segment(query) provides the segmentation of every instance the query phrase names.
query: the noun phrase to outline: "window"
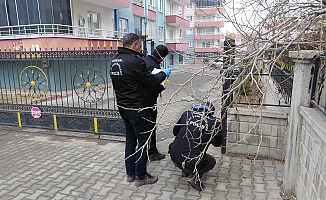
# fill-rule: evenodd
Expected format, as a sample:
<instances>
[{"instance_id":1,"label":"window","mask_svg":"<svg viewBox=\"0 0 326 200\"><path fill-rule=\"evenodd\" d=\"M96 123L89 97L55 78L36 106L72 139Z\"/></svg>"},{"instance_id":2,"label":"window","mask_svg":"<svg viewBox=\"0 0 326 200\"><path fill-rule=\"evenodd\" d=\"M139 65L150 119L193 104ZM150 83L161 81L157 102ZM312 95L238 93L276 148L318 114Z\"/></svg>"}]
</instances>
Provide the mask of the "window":
<instances>
[{"instance_id":1,"label":"window","mask_svg":"<svg viewBox=\"0 0 326 200\"><path fill-rule=\"evenodd\" d=\"M155 1L153 0L147 0L149 1L148 4L149 2L149 7L147 7L151 10L155 10Z\"/></svg>"},{"instance_id":2,"label":"window","mask_svg":"<svg viewBox=\"0 0 326 200\"><path fill-rule=\"evenodd\" d=\"M143 6L143 0L133 0L133 3L139 6Z\"/></svg>"},{"instance_id":3,"label":"window","mask_svg":"<svg viewBox=\"0 0 326 200\"><path fill-rule=\"evenodd\" d=\"M27 5L25 0L16 0L17 7L18 21L19 25L25 25L29 24L28 20Z\"/></svg>"},{"instance_id":4,"label":"window","mask_svg":"<svg viewBox=\"0 0 326 200\"><path fill-rule=\"evenodd\" d=\"M155 21L149 20L148 21L148 28L147 33L148 31L148 37L152 39L155 38L155 34L156 30L155 25Z\"/></svg>"},{"instance_id":5,"label":"window","mask_svg":"<svg viewBox=\"0 0 326 200\"><path fill-rule=\"evenodd\" d=\"M125 33L129 32L128 27L128 20L123 18L120 18L119 21L119 32L121 33Z\"/></svg>"},{"instance_id":6,"label":"window","mask_svg":"<svg viewBox=\"0 0 326 200\"><path fill-rule=\"evenodd\" d=\"M174 9L173 8L173 4L169 4L169 10L167 10L167 15L173 15Z\"/></svg>"},{"instance_id":7,"label":"window","mask_svg":"<svg viewBox=\"0 0 326 200\"><path fill-rule=\"evenodd\" d=\"M193 29L186 29L186 35L192 35L193 33Z\"/></svg>"},{"instance_id":8,"label":"window","mask_svg":"<svg viewBox=\"0 0 326 200\"><path fill-rule=\"evenodd\" d=\"M134 16L135 30L135 34L140 35L142 35L142 18L137 16Z\"/></svg>"},{"instance_id":9,"label":"window","mask_svg":"<svg viewBox=\"0 0 326 200\"><path fill-rule=\"evenodd\" d=\"M172 53L169 55L170 63L168 64L173 65L174 65L174 54Z\"/></svg>"},{"instance_id":10,"label":"window","mask_svg":"<svg viewBox=\"0 0 326 200\"><path fill-rule=\"evenodd\" d=\"M17 27L12 28L14 34L21 34L35 32L47 32L54 33L58 28L58 26L60 30L60 24L69 25L72 25L70 5L70 0L0 0L0 26L9 26L39 24L48 24L50 25L34 26L27 26L16 28ZM66 32L69 30L66 27L65 30L61 29ZM59 25L54 27L52 24L59 24ZM5 29L2 33L6 33Z\"/></svg>"},{"instance_id":11,"label":"window","mask_svg":"<svg viewBox=\"0 0 326 200\"><path fill-rule=\"evenodd\" d=\"M39 1L39 8L40 12L41 24L53 24L53 11L51 1Z\"/></svg>"},{"instance_id":12,"label":"window","mask_svg":"<svg viewBox=\"0 0 326 200\"><path fill-rule=\"evenodd\" d=\"M222 0L196 0L196 6L199 8L206 8L221 7L222 5Z\"/></svg>"},{"instance_id":13,"label":"window","mask_svg":"<svg viewBox=\"0 0 326 200\"><path fill-rule=\"evenodd\" d=\"M185 7L187 8L193 8L194 7L193 3L190 3L190 4Z\"/></svg>"},{"instance_id":14,"label":"window","mask_svg":"<svg viewBox=\"0 0 326 200\"><path fill-rule=\"evenodd\" d=\"M163 27L159 27L158 29L159 31L159 41L163 41Z\"/></svg>"},{"instance_id":15,"label":"window","mask_svg":"<svg viewBox=\"0 0 326 200\"><path fill-rule=\"evenodd\" d=\"M211 18L211 16L207 15L203 15L202 17L202 21L209 22L207 21L212 21Z\"/></svg>"},{"instance_id":16,"label":"window","mask_svg":"<svg viewBox=\"0 0 326 200\"><path fill-rule=\"evenodd\" d=\"M211 46L211 42L209 41L205 41L201 44L204 45L201 47L206 48L210 48Z\"/></svg>"},{"instance_id":17,"label":"window","mask_svg":"<svg viewBox=\"0 0 326 200\"><path fill-rule=\"evenodd\" d=\"M193 41L189 41L189 47L193 47Z\"/></svg>"},{"instance_id":18,"label":"window","mask_svg":"<svg viewBox=\"0 0 326 200\"><path fill-rule=\"evenodd\" d=\"M173 29L170 29L169 32L169 38L170 42L173 42L174 40L174 33Z\"/></svg>"},{"instance_id":19,"label":"window","mask_svg":"<svg viewBox=\"0 0 326 200\"><path fill-rule=\"evenodd\" d=\"M6 4L5 0L0 0L0 26L8 26L7 13Z\"/></svg>"},{"instance_id":20,"label":"window","mask_svg":"<svg viewBox=\"0 0 326 200\"><path fill-rule=\"evenodd\" d=\"M7 1L7 5L9 18L10 20L9 19L10 24L9 25L13 26L18 25L18 22L16 8L15 1L14 1L10 0L12 1Z\"/></svg>"},{"instance_id":21,"label":"window","mask_svg":"<svg viewBox=\"0 0 326 200\"><path fill-rule=\"evenodd\" d=\"M178 6L178 15L182 15L182 6Z\"/></svg>"},{"instance_id":22,"label":"window","mask_svg":"<svg viewBox=\"0 0 326 200\"><path fill-rule=\"evenodd\" d=\"M100 29L100 14L98 13L94 13L96 12L89 11L87 14L87 19L88 23L89 33L91 35L96 35L96 36L100 35L100 31L97 29Z\"/></svg>"},{"instance_id":23,"label":"window","mask_svg":"<svg viewBox=\"0 0 326 200\"><path fill-rule=\"evenodd\" d=\"M71 22L70 5L66 0L52 0L53 12L54 25L55 24L60 24L71 25L70 22Z\"/></svg>"},{"instance_id":24,"label":"window","mask_svg":"<svg viewBox=\"0 0 326 200\"><path fill-rule=\"evenodd\" d=\"M163 12L163 0L158 0L158 10L159 12Z\"/></svg>"},{"instance_id":25,"label":"window","mask_svg":"<svg viewBox=\"0 0 326 200\"><path fill-rule=\"evenodd\" d=\"M38 5L38 0L29 0L27 5L28 9L27 12L29 16L29 23L32 24L39 24L40 22L39 10Z\"/></svg>"},{"instance_id":26,"label":"window","mask_svg":"<svg viewBox=\"0 0 326 200\"><path fill-rule=\"evenodd\" d=\"M179 29L179 38L182 38L182 29Z\"/></svg>"},{"instance_id":27,"label":"window","mask_svg":"<svg viewBox=\"0 0 326 200\"><path fill-rule=\"evenodd\" d=\"M193 21L193 16L186 16L186 19L191 22Z\"/></svg>"}]
</instances>

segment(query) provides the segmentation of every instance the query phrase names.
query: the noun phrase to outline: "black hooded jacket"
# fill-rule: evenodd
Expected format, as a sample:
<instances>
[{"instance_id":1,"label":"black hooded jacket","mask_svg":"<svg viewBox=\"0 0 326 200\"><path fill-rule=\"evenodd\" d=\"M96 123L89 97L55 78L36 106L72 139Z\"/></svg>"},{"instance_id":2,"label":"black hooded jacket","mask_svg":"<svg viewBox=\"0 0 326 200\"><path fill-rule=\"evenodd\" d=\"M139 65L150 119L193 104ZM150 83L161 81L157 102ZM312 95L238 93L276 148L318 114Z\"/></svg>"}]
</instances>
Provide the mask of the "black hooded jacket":
<instances>
[{"instance_id":1,"label":"black hooded jacket","mask_svg":"<svg viewBox=\"0 0 326 200\"><path fill-rule=\"evenodd\" d=\"M180 166L181 166L184 161L184 171L192 174L195 164L199 158L198 157L203 151L205 155L209 145L212 144L216 147L221 146L222 142L221 129L220 122L214 117L202 112L190 111L191 110L184 112L173 129L173 133L175 137L174 141L169 145L169 151L171 158L174 162ZM201 159L200 163L205 161Z\"/></svg>"},{"instance_id":2,"label":"black hooded jacket","mask_svg":"<svg viewBox=\"0 0 326 200\"><path fill-rule=\"evenodd\" d=\"M149 112L149 109L142 109L145 108L154 106L152 99L152 92L153 88L157 87L166 77L165 72L160 72L154 75L148 70L145 62L141 58L142 54L127 48L119 47L118 50L118 54L113 58L110 70L110 76L112 80L113 87L115 91L116 96L120 114L123 117L132 117L143 116L144 114Z\"/></svg>"},{"instance_id":3,"label":"black hooded jacket","mask_svg":"<svg viewBox=\"0 0 326 200\"><path fill-rule=\"evenodd\" d=\"M160 69L161 69L160 64L155 57L154 57L150 55L146 57L143 57L142 60L144 60L148 69L148 70L152 72L155 69L153 68ZM152 91L152 99L154 104L157 104L157 99L160 93L164 90L164 86L163 85L159 85L155 87L154 87Z\"/></svg>"}]
</instances>

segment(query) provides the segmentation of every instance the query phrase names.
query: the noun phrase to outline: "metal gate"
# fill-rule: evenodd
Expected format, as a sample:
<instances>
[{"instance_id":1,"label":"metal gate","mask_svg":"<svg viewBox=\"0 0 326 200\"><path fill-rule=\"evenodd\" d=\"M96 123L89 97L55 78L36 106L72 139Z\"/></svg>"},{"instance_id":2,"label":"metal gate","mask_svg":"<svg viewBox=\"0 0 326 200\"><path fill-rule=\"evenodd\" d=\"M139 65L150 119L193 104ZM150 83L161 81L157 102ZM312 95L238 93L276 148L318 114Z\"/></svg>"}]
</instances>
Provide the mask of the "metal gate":
<instances>
[{"instance_id":1,"label":"metal gate","mask_svg":"<svg viewBox=\"0 0 326 200\"><path fill-rule=\"evenodd\" d=\"M88 132L99 134L124 135L125 131L124 125L118 111L114 94L109 74L109 70L112 58L117 52L114 50L66 50L58 51L0 51L0 124L9 125L15 125L21 127L35 127L52 129L57 130L68 130Z\"/></svg>"}]
</instances>

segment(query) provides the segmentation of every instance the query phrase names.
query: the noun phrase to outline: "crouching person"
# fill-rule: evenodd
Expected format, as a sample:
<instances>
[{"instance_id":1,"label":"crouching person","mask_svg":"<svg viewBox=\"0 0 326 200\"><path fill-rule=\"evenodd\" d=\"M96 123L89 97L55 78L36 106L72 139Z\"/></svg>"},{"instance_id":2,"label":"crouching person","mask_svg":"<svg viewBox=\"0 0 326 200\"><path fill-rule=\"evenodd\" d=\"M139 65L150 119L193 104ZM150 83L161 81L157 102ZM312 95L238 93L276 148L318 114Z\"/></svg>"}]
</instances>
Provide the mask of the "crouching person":
<instances>
[{"instance_id":1,"label":"crouching person","mask_svg":"<svg viewBox=\"0 0 326 200\"><path fill-rule=\"evenodd\" d=\"M175 137L174 141L169 146L169 152L172 160L176 167L180 168L182 171L182 177L186 177L191 176L190 183L193 188L201 192L204 189L201 181L201 177L215 166L216 162L214 157L206 153L206 152L210 144L216 147L221 146L222 143L221 128L220 122L213 116L215 108L210 102L200 104L196 104L189 110L183 113L173 129L173 133Z\"/></svg>"}]
</instances>

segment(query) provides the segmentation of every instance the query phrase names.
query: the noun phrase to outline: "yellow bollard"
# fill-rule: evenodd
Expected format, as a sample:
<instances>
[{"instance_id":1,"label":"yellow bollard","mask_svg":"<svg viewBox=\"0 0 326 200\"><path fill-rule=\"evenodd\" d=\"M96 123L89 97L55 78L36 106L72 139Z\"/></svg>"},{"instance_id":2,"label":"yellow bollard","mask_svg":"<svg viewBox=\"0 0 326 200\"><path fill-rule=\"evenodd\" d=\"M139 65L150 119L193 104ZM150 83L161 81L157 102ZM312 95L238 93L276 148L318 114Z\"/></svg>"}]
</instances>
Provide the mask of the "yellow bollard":
<instances>
[{"instance_id":1,"label":"yellow bollard","mask_svg":"<svg viewBox=\"0 0 326 200\"><path fill-rule=\"evenodd\" d=\"M97 118L94 118L94 132L97 133L98 133L98 123Z\"/></svg>"},{"instance_id":2,"label":"yellow bollard","mask_svg":"<svg viewBox=\"0 0 326 200\"><path fill-rule=\"evenodd\" d=\"M57 122L57 118L56 115L53 115L53 122L54 130L58 130Z\"/></svg>"},{"instance_id":3,"label":"yellow bollard","mask_svg":"<svg viewBox=\"0 0 326 200\"><path fill-rule=\"evenodd\" d=\"M21 117L20 112L17 112L18 124L19 127L22 127Z\"/></svg>"}]
</instances>

